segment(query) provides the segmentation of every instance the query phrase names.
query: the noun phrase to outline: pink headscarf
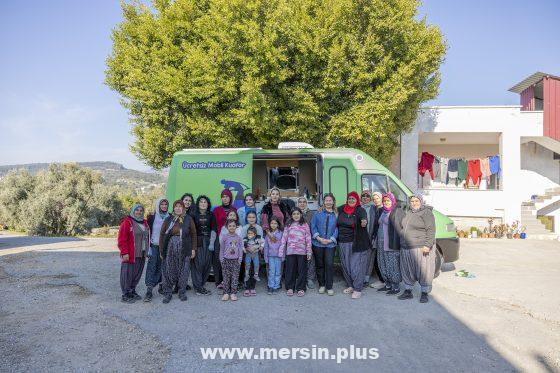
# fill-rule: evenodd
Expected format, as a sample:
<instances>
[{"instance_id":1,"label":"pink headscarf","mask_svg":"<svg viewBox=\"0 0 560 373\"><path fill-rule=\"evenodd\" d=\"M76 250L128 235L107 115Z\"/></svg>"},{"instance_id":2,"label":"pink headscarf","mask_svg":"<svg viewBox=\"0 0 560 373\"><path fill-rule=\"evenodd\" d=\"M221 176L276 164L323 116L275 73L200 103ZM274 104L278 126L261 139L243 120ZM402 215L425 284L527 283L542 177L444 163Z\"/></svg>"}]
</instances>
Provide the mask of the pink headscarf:
<instances>
[{"instance_id":1,"label":"pink headscarf","mask_svg":"<svg viewBox=\"0 0 560 373\"><path fill-rule=\"evenodd\" d=\"M382 205L385 212L391 212L396 206L396 200L394 196L391 192L387 192L382 195L382 201L386 198L388 198L392 203L390 208L386 208L384 204Z\"/></svg>"}]
</instances>

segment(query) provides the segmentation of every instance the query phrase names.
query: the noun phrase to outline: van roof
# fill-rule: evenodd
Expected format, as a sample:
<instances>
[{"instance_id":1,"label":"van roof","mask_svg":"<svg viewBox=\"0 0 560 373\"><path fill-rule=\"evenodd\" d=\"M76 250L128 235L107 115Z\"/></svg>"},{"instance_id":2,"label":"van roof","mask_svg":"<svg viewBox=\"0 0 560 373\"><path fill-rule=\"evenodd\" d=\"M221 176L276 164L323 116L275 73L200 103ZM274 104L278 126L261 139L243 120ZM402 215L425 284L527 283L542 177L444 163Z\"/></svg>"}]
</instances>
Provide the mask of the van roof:
<instances>
[{"instance_id":1,"label":"van roof","mask_svg":"<svg viewBox=\"0 0 560 373\"><path fill-rule=\"evenodd\" d=\"M194 148L192 149L184 149L175 153L173 157L184 155L205 153L224 154L276 154L280 155L285 154L315 154L339 156L347 156L352 158L358 169L372 169L389 171L380 163L372 157L360 150L352 148L312 148L290 149L273 149L251 148ZM363 159L366 161L362 168L359 165Z\"/></svg>"}]
</instances>

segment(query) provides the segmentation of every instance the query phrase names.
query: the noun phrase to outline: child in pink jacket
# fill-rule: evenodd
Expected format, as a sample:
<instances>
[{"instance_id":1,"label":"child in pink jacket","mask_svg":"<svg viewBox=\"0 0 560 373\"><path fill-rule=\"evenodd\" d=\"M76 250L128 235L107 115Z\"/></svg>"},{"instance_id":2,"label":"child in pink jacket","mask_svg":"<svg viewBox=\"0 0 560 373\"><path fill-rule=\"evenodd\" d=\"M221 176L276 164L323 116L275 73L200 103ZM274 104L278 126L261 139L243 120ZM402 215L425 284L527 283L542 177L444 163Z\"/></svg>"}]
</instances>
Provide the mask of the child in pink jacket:
<instances>
[{"instance_id":1,"label":"child in pink jacket","mask_svg":"<svg viewBox=\"0 0 560 373\"><path fill-rule=\"evenodd\" d=\"M279 258L285 258L286 262L285 284L288 296L292 296L297 289L297 296L305 296L307 276L307 261L311 259L312 252L311 237L309 226L305 221L301 209L295 207L291 214L291 218L286 225L282 238L279 253Z\"/></svg>"}]
</instances>

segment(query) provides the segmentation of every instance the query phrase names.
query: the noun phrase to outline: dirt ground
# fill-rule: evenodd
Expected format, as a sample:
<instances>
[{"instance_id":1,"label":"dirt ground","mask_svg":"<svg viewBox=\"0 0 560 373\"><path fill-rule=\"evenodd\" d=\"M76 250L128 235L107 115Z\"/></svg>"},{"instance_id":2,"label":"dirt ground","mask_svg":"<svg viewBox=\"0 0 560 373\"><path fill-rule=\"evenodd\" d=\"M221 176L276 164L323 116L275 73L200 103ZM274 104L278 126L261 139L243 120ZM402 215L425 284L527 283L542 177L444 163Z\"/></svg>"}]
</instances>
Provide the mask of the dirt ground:
<instances>
[{"instance_id":1,"label":"dirt ground","mask_svg":"<svg viewBox=\"0 0 560 373\"><path fill-rule=\"evenodd\" d=\"M0 371L12 372L35 371L214 371L221 370L244 371L268 370L349 371L520 371L543 372L560 371L560 243L551 241L497 240L462 240L461 259L454 266L473 272L477 277L470 279L456 277L453 270L442 273L435 281L431 301L427 304L418 303L418 288L413 301L400 301L369 288L361 300L352 300L341 292L343 284L340 278L336 279L336 296L330 297L311 291L303 298L289 298L282 294L268 296L263 291L264 281L258 285L256 297L242 298L236 303L219 301L218 295L204 297L188 292L189 300L182 303L175 297L169 305L161 304L161 295L155 295L153 303L124 304L120 302L119 261L114 239L74 239L16 236L0 233ZM378 348L379 358L375 360L346 360L341 363L323 360L206 360L201 357L200 347L326 347L333 350L351 345ZM143 279L137 291L144 294Z\"/></svg>"}]
</instances>

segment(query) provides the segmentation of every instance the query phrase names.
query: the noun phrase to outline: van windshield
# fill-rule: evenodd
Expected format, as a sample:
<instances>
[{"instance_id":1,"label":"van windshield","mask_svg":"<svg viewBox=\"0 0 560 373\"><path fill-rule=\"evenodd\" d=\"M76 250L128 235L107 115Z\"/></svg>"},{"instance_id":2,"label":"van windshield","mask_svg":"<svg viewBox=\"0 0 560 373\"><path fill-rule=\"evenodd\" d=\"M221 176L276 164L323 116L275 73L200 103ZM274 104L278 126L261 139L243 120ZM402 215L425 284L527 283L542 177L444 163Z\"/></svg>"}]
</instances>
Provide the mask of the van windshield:
<instances>
[{"instance_id":1,"label":"van windshield","mask_svg":"<svg viewBox=\"0 0 560 373\"><path fill-rule=\"evenodd\" d=\"M384 193L388 191L387 182L387 176L382 174L363 174L362 177L362 190L368 189L371 193L375 192L379 192Z\"/></svg>"}]
</instances>

